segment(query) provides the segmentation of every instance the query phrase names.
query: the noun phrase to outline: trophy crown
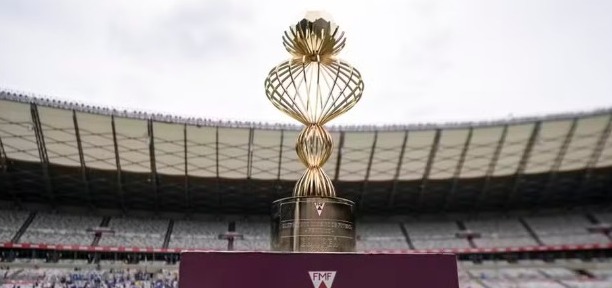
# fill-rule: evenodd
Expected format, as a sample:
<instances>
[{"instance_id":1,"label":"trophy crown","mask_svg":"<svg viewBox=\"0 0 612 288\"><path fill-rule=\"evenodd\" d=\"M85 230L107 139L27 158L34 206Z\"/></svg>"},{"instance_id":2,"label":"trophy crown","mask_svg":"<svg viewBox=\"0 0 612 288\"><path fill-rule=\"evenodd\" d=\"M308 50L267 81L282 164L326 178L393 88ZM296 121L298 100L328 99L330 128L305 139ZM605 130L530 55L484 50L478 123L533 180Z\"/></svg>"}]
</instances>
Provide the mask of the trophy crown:
<instances>
[{"instance_id":1,"label":"trophy crown","mask_svg":"<svg viewBox=\"0 0 612 288\"><path fill-rule=\"evenodd\" d=\"M339 26L334 23L330 14L323 11L309 11L302 20L285 32L283 38L283 44L288 52L298 61L309 62L315 62L328 61L337 54L344 48L345 43L344 32L339 31Z\"/></svg>"}]
</instances>

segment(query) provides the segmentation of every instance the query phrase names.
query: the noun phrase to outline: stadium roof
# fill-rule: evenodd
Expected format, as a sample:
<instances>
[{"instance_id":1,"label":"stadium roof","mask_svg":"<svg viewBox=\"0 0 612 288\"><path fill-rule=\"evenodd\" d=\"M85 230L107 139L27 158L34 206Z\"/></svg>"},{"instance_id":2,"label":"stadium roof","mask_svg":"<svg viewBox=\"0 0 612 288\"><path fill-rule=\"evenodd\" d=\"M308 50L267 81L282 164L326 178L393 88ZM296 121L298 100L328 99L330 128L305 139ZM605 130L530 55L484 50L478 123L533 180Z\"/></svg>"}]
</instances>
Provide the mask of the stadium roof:
<instances>
[{"instance_id":1,"label":"stadium roof","mask_svg":"<svg viewBox=\"0 0 612 288\"><path fill-rule=\"evenodd\" d=\"M294 144L300 127L249 123L217 122L99 108L32 97L4 91L0 95L0 199L9 201L49 203L55 205L81 205L105 208L227 213L267 213L271 201L290 195L295 181L304 170L294 151ZM336 148L325 168L334 181L340 196L355 200L363 213L400 213L515 208L599 203L612 201L612 109L592 112L483 123L370 127L331 127Z\"/></svg>"}]
</instances>

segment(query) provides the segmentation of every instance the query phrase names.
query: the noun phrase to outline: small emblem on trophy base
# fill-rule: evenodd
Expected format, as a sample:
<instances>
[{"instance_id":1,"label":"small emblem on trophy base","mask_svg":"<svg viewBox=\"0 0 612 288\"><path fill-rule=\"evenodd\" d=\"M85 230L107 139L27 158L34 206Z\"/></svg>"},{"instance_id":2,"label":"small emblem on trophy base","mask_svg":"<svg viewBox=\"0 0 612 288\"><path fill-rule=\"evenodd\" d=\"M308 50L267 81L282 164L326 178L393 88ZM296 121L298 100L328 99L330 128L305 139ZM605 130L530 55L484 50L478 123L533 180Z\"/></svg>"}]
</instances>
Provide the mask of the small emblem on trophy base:
<instances>
[{"instance_id":1,"label":"small emblem on trophy base","mask_svg":"<svg viewBox=\"0 0 612 288\"><path fill-rule=\"evenodd\" d=\"M314 204L317 212L320 217L321 215L321 214L323 211L325 204L326 203L317 203L315 202Z\"/></svg>"}]
</instances>

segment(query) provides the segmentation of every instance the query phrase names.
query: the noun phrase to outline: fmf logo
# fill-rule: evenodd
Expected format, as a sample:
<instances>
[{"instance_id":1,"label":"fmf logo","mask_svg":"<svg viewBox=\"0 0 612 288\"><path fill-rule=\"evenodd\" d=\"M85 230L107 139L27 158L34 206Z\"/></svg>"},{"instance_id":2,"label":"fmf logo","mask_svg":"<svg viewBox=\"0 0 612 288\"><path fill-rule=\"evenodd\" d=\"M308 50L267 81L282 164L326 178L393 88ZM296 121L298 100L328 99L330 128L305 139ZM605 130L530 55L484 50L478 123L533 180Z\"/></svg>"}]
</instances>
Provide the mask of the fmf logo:
<instances>
[{"instance_id":1,"label":"fmf logo","mask_svg":"<svg viewBox=\"0 0 612 288\"><path fill-rule=\"evenodd\" d=\"M325 205L325 203L314 203L316 210L319 216L321 216L321 214ZM329 288L328 286L327 288Z\"/></svg>"},{"instance_id":2,"label":"fmf logo","mask_svg":"<svg viewBox=\"0 0 612 288\"><path fill-rule=\"evenodd\" d=\"M335 277L336 271L310 271L309 274L314 287L315 288L332 288L332 285Z\"/></svg>"}]
</instances>

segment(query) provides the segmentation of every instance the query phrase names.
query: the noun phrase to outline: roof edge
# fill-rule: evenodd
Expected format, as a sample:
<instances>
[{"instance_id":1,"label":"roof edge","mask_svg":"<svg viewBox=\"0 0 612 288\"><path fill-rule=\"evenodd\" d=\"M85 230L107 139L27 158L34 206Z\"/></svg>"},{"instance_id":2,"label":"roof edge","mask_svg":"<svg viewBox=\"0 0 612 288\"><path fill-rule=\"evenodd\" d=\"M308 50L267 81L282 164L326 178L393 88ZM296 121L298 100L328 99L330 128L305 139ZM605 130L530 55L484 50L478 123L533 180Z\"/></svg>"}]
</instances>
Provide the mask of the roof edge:
<instances>
[{"instance_id":1,"label":"roof edge","mask_svg":"<svg viewBox=\"0 0 612 288\"><path fill-rule=\"evenodd\" d=\"M252 128L266 130L293 130L298 131L302 129L301 125L292 124L221 120L215 120L202 118L190 117L151 112L147 112L117 108L101 107L55 99L51 97L22 92L4 88L0 88L0 100L24 103L32 103L42 106L100 115L121 117L133 119L150 120L167 123L189 125L202 127L243 128L247 129ZM421 130L448 129L465 129L471 127L478 128L524 124L540 121L555 121L589 117L601 115L612 114L612 107L580 112L559 113L537 116L532 116L484 121L476 121L433 123L402 124L394 125L327 125L328 130L333 131L362 132Z\"/></svg>"}]
</instances>

